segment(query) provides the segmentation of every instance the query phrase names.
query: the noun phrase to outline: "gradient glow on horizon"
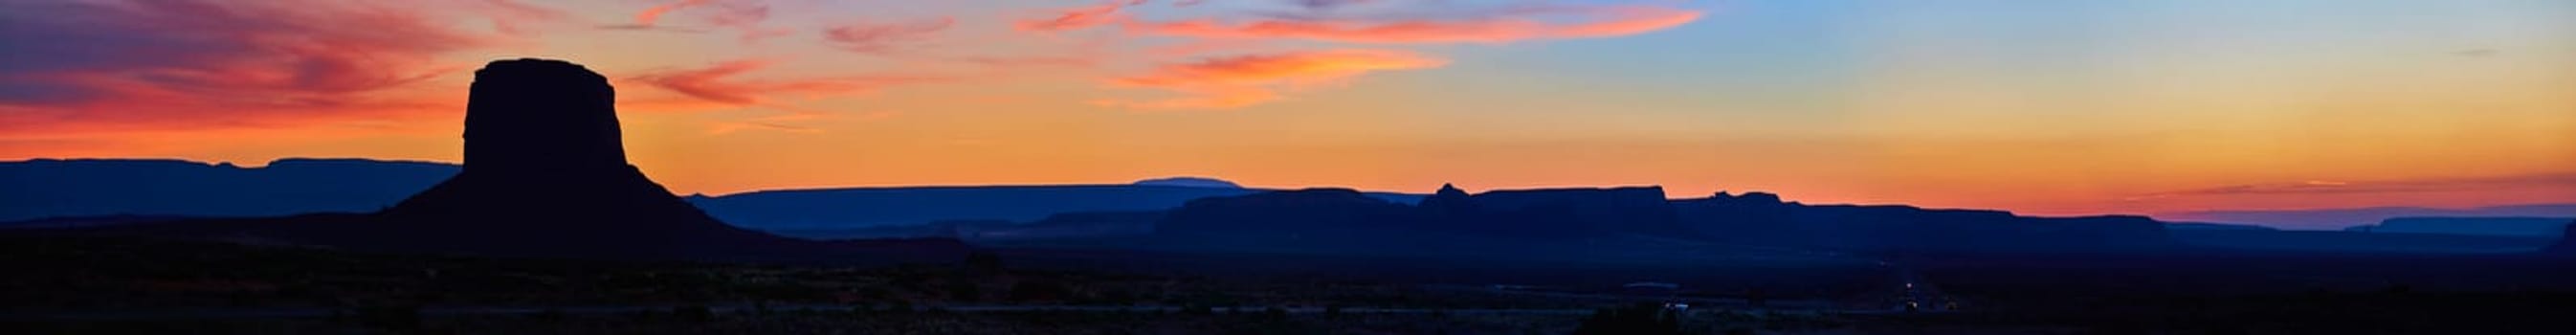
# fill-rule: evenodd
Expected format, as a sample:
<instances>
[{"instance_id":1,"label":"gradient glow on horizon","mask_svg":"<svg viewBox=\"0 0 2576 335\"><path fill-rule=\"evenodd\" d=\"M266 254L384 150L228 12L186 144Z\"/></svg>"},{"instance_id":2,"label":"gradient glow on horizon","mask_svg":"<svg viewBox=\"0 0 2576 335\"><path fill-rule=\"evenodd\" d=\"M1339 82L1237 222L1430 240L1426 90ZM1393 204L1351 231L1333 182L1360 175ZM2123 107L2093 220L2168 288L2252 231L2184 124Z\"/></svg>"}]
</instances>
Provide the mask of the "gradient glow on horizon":
<instances>
[{"instance_id":1,"label":"gradient glow on horizon","mask_svg":"<svg viewBox=\"0 0 2576 335\"><path fill-rule=\"evenodd\" d=\"M1812 203L1897 203L2065 214L2378 206L2462 207L2576 200L2576 2L2549 0L1960 1L1120 0L1113 1L515 0L420 1L0 0L0 148L0 158L155 157L254 164L285 156L455 161L460 155L462 107L472 68L496 58L537 57L573 60L616 79L630 158L676 192L719 194L762 189L884 185L1114 183L1165 176L1211 176L1262 187L1332 186L1423 192L1449 182L1473 189L1662 184L1674 198L1757 189Z\"/></svg>"}]
</instances>

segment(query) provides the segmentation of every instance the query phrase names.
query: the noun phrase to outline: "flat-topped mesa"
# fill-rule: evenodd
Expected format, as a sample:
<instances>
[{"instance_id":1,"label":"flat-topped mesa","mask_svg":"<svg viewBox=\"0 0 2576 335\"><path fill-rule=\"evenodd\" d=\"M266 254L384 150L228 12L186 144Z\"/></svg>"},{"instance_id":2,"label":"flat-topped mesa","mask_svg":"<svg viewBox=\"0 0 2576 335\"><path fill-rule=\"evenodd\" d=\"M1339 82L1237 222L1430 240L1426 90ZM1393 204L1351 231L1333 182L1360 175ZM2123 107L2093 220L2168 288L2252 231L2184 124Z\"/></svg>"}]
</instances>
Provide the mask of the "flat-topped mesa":
<instances>
[{"instance_id":1,"label":"flat-topped mesa","mask_svg":"<svg viewBox=\"0 0 2576 335\"><path fill-rule=\"evenodd\" d=\"M620 130L614 105L614 92L605 77L579 65L559 60L517 59L495 61L477 71L468 102L465 135L465 164L468 171L490 175L554 174L569 171L622 168L627 165L622 148Z\"/></svg>"},{"instance_id":2,"label":"flat-topped mesa","mask_svg":"<svg viewBox=\"0 0 2576 335\"><path fill-rule=\"evenodd\" d=\"M383 241L394 249L404 248L490 254L633 257L687 257L740 254L801 243L725 225L678 198L625 161L610 87L604 77L573 63L552 60L520 59L496 61L477 71L467 109L464 171L380 213L387 223L382 232L414 236L429 242ZM454 246L454 242L471 240L477 243Z\"/></svg>"}]
</instances>

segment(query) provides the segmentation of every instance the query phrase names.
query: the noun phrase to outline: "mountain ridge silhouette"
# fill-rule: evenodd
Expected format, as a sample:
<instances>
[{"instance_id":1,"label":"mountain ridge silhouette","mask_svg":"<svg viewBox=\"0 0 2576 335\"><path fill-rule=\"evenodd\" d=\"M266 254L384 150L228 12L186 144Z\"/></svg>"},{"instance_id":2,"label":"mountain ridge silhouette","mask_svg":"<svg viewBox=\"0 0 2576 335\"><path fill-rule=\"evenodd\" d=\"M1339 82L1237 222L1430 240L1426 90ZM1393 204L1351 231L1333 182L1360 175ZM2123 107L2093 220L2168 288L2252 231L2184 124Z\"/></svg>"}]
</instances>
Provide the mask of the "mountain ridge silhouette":
<instances>
[{"instance_id":1,"label":"mountain ridge silhouette","mask_svg":"<svg viewBox=\"0 0 2576 335\"><path fill-rule=\"evenodd\" d=\"M941 261L962 257L968 247L953 239L826 242L788 238L726 225L674 195L625 160L614 103L614 90L605 77L571 62L540 59L508 59L494 61L476 73L466 110L465 158L462 171L384 210L366 214L325 214L270 218L181 221L106 229L112 231L320 245L355 249L513 256L646 259L850 261L926 260Z\"/></svg>"}]
</instances>

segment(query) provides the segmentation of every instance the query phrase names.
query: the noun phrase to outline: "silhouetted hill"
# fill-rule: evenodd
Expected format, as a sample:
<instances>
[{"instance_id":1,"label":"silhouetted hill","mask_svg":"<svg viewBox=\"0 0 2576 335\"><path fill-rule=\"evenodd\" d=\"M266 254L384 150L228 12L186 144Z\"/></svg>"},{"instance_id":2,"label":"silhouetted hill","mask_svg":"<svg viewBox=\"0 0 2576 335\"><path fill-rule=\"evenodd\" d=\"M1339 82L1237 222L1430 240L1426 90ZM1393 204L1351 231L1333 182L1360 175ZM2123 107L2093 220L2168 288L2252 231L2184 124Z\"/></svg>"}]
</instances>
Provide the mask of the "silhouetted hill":
<instances>
[{"instance_id":1,"label":"silhouetted hill","mask_svg":"<svg viewBox=\"0 0 2576 335\"><path fill-rule=\"evenodd\" d=\"M2100 251L2131 251L2167 248L2173 245L2162 223L2144 217L2118 216L2059 218L2025 217L2002 211L1943 209L1926 209L1908 206L1810 205L1782 201L1775 195L1753 192L1739 197L1720 193L1709 198L1675 200L1685 214L1683 223L1699 229L1707 236L1732 243L1872 251L2033 252Z\"/></svg>"},{"instance_id":2,"label":"silhouetted hill","mask_svg":"<svg viewBox=\"0 0 2576 335\"><path fill-rule=\"evenodd\" d=\"M2003 252L2119 252L2161 250L2175 245L2161 223L2144 217L2124 216L2061 218L2020 217L2002 211L1924 209L1905 206L1808 205L1783 202L1775 195L1756 193L1739 196L1725 194L1703 199L1665 200L1659 187L1495 191L1471 195L1446 185L1416 207L1370 199L1346 189L1313 189L1194 200L1160 222L1154 236L1165 242L1248 249L1279 248L1461 248L1499 252L1519 251L1530 245L1647 239L1697 240L1742 245L1870 251Z\"/></svg>"},{"instance_id":3,"label":"silhouetted hill","mask_svg":"<svg viewBox=\"0 0 2576 335\"><path fill-rule=\"evenodd\" d=\"M382 209L461 171L458 166L438 163L352 159L320 159L292 158L275 160L262 167L241 167L230 164L212 164L175 160L139 159L44 159L0 163L0 193L0 222L46 218L119 216L232 217L276 216L320 212L368 212Z\"/></svg>"},{"instance_id":4,"label":"silhouetted hill","mask_svg":"<svg viewBox=\"0 0 2576 335\"><path fill-rule=\"evenodd\" d=\"M270 240L363 249L498 255L610 258L745 260L871 260L905 258L944 260L964 255L964 245L952 240L820 242L785 238L726 225L676 197L625 161L611 87L605 78L578 65L560 61L525 59L496 61L477 72L467 109L464 171L379 213L360 215L312 215L273 219L247 219L165 223L114 230L136 232L177 232L191 235Z\"/></svg>"},{"instance_id":5,"label":"silhouetted hill","mask_svg":"<svg viewBox=\"0 0 2576 335\"><path fill-rule=\"evenodd\" d=\"M1684 223L1714 239L1731 243L1870 251L2040 252L2069 251L2127 251L2160 249L2173 246L2162 223L2144 217L2114 216L2063 218L2022 217L2008 212L1985 210L1927 209L1908 206L1811 205L1783 201L1776 195L1757 192L1738 196L1721 192L1709 198L1674 200Z\"/></svg>"},{"instance_id":6,"label":"silhouetted hill","mask_svg":"<svg viewBox=\"0 0 2576 335\"><path fill-rule=\"evenodd\" d=\"M2510 236L2555 238L2560 236L2566 223L2576 218L2558 217L2402 217L2389 219L2375 225L2358 226L2345 229L2349 231L2380 233L2411 233Z\"/></svg>"},{"instance_id":7,"label":"silhouetted hill","mask_svg":"<svg viewBox=\"0 0 2576 335\"><path fill-rule=\"evenodd\" d=\"M954 238L978 244L1057 239L1082 239L1141 236L1153 233L1156 222L1166 215L1166 211L1122 211L1118 212L1082 212L1060 213L1030 222L1016 222L1004 220L943 220L920 224L857 227L853 228L801 228L771 229L766 231L786 236L813 239L892 238L922 238L927 237Z\"/></svg>"},{"instance_id":8,"label":"silhouetted hill","mask_svg":"<svg viewBox=\"0 0 2576 335\"><path fill-rule=\"evenodd\" d=\"M1137 236L1153 233L1156 229L1155 224L1169 215L1164 211L1123 211L1119 212L1080 212L1055 214L1031 223L1009 226L989 226L963 232L966 239L981 242L993 242L1040 239Z\"/></svg>"},{"instance_id":9,"label":"silhouetted hill","mask_svg":"<svg viewBox=\"0 0 2576 335\"><path fill-rule=\"evenodd\" d=\"M1472 219L1479 221L1471 229L1481 232L1524 237L1596 237L1623 234L1639 234L1678 237L1693 234L1679 225L1675 212L1660 187L1621 187L1523 190L1500 190L1477 194L1467 198L1479 215Z\"/></svg>"},{"instance_id":10,"label":"silhouetted hill","mask_svg":"<svg viewBox=\"0 0 2576 335\"><path fill-rule=\"evenodd\" d=\"M1168 186L1191 187L1218 188L1238 189L1245 188L1238 184L1220 179L1200 177L1169 177L1136 181L1132 185L1147 186Z\"/></svg>"},{"instance_id":11,"label":"silhouetted hill","mask_svg":"<svg viewBox=\"0 0 2576 335\"><path fill-rule=\"evenodd\" d=\"M766 229L818 229L920 224L933 221L976 219L1015 221L1029 221L1064 212L1164 210L1194 199L1255 193L1261 190L1168 186L1118 185L1066 185L1062 186L983 186L863 188L763 191L713 197L690 197L691 201L719 218L742 226Z\"/></svg>"},{"instance_id":12,"label":"silhouetted hill","mask_svg":"<svg viewBox=\"0 0 2576 335\"><path fill-rule=\"evenodd\" d=\"M801 242L727 226L670 194L626 162L611 89L603 77L579 66L557 61L498 61L477 72L466 118L465 170L379 214L384 231L403 233L400 241L373 241L399 247L477 253L668 258L781 252Z\"/></svg>"},{"instance_id":13,"label":"silhouetted hill","mask_svg":"<svg viewBox=\"0 0 2576 335\"><path fill-rule=\"evenodd\" d=\"M1319 188L1288 191L1264 192L1246 195L1193 200L1169 213L1156 225L1156 234L1175 237L1265 240L1342 239L1334 233L1354 232L1397 227L1415 222L1412 207L1370 197L1351 189Z\"/></svg>"},{"instance_id":14,"label":"silhouetted hill","mask_svg":"<svg viewBox=\"0 0 2576 335\"><path fill-rule=\"evenodd\" d=\"M1026 222L1061 213L1086 212L1156 211L1174 208L1194 199L1252 194L1268 190L1152 185L1035 185L1027 186L963 186L852 188L760 191L713 197L691 196L688 200L727 222L752 228L808 230L910 225L942 220L995 220ZM1419 199L1419 195L1370 192L1369 197L1409 204Z\"/></svg>"},{"instance_id":15,"label":"silhouetted hill","mask_svg":"<svg viewBox=\"0 0 2576 335\"><path fill-rule=\"evenodd\" d=\"M2522 236L2357 232L2335 231L2268 230L2201 230L2179 229L2170 232L2178 242L2193 246L2232 250L2263 251L2289 251L2331 253L2370 253L2443 254L2504 254L2529 252L2546 246L2555 240L2549 238Z\"/></svg>"},{"instance_id":16,"label":"silhouetted hill","mask_svg":"<svg viewBox=\"0 0 2576 335\"><path fill-rule=\"evenodd\" d=\"M1240 240L1245 243L1309 243L1320 244L1419 241L1434 238L1467 237L1511 239L1535 241L1568 241L1631 234L1682 236L1690 234L1679 227L1659 187L1580 189L1509 190L1470 195L1445 184L1443 189L1417 206L1386 201L1347 189L1307 189L1195 200L1177 209L1159 223L1155 234L1166 238Z\"/></svg>"},{"instance_id":17,"label":"silhouetted hill","mask_svg":"<svg viewBox=\"0 0 2576 335\"><path fill-rule=\"evenodd\" d=\"M330 212L355 213L382 210L461 172L459 165L430 162L286 158L259 168L163 159L43 159L0 163L0 196L0 222L130 216L165 218L258 217ZM740 226L772 230L818 230L919 224L939 220L988 219L1026 222L1059 213L1080 212L1165 210L1197 198L1249 194L1265 190L1215 187L1207 182L1185 181L1143 181L1135 185L1031 185L850 188L760 191L722 196L691 196L683 198L719 219ZM1418 202L1419 195L1373 192L1369 195L1400 203Z\"/></svg>"},{"instance_id":18,"label":"silhouetted hill","mask_svg":"<svg viewBox=\"0 0 2576 335\"><path fill-rule=\"evenodd\" d=\"M2389 207L2287 210L2207 211L2154 214L2157 218L2165 220L2238 223L2253 224L2286 229L2319 230L2337 230L2349 227L2375 224L2392 218L2405 217L2565 217L2576 216L2576 203L2497 206L2463 209L2426 208L2420 207Z\"/></svg>"},{"instance_id":19,"label":"silhouetted hill","mask_svg":"<svg viewBox=\"0 0 2576 335\"><path fill-rule=\"evenodd\" d=\"M2257 225L2218 223L2190 222L2167 222L2165 225L2169 231L2194 230L2231 230L2254 231L2276 231L2279 229Z\"/></svg>"}]
</instances>

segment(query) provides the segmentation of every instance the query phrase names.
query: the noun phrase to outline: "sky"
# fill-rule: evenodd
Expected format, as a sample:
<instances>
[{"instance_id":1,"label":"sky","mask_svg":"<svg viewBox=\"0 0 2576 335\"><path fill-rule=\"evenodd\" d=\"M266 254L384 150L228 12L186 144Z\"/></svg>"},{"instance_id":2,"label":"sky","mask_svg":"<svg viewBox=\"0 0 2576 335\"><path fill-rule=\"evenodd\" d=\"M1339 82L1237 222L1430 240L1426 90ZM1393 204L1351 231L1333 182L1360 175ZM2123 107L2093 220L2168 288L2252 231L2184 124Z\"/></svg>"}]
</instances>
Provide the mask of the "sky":
<instances>
[{"instance_id":1,"label":"sky","mask_svg":"<svg viewBox=\"0 0 2576 335\"><path fill-rule=\"evenodd\" d=\"M1471 190L1660 184L1675 198L1764 190L1809 203L1896 203L2054 215L2385 206L2463 207L2576 200L2576 2L2557 0L2105 0L2101 1L1561 0L430 0L424 1L0 0L0 135L0 158L174 158L255 165L281 157L351 157L458 162L464 100L473 69L493 59L535 57L572 60L613 78L631 162L677 193L723 194L763 189L911 185L1117 183L1165 176L1210 176L1261 187L1332 187L1427 192L1449 182Z\"/></svg>"}]
</instances>

